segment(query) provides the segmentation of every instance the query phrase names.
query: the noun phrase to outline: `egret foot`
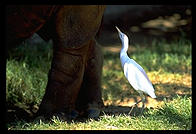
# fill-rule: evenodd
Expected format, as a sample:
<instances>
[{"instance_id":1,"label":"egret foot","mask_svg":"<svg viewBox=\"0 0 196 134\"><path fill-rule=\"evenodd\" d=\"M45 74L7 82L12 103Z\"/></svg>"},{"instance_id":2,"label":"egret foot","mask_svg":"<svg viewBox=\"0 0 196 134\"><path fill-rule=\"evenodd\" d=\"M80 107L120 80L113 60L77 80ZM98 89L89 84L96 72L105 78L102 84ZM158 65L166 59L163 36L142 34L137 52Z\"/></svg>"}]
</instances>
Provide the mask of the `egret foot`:
<instances>
[{"instance_id":1,"label":"egret foot","mask_svg":"<svg viewBox=\"0 0 196 134\"><path fill-rule=\"evenodd\" d=\"M142 98L140 101L138 101L132 105L130 106L132 107L128 114L130 115L135 105L136 105L141 102L142 102Z\"/></svg>"},{"instance_id":2,"label":"egret foot","mask_svg":"<svg viewBox=\"0 0 196 134\"><path fill-rule=\"evenodd\" d=\"M141 92L139 90L139 93L142 99L141 100L137 102L130 106L132 107L129 113L128 114L130 115L135 105L140 104L138 103L142 102L142 106L140 114L142 114L145 106L145 102L146 100L145 95Z\"/></svg>"}]
</instances>

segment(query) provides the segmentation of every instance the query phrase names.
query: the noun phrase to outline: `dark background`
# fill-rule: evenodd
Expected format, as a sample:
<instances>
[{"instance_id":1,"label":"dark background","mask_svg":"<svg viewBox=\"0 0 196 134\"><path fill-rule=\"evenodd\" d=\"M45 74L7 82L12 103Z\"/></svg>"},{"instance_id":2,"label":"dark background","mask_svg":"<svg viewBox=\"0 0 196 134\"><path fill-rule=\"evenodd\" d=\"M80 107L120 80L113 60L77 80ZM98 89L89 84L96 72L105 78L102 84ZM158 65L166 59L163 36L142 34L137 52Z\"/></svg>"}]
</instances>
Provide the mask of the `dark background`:
<instances>
[{"instance_id":1,"label":"dark background","mask_svg":"<svg viewBox=\"0 0 196 134\"><path fill-rule=\"evenodd\" d=\"M118 26L121 30L123 32L127 34L133 44L139 43L139 44L152 42L155 39L159 40L164 39L168 41L174 40L178 40L180 38L187 38L191 40L192 36L192 5L107 5L103 18L102 24L99 32L97 36L98 43L104 46L110 45L114 45L121 41L118 39L117 32L114 26ZM27 40L27 43L32 44L39 43L43 41L38 35L34 34L31 38Z\"/></svg>"}]
</instances>

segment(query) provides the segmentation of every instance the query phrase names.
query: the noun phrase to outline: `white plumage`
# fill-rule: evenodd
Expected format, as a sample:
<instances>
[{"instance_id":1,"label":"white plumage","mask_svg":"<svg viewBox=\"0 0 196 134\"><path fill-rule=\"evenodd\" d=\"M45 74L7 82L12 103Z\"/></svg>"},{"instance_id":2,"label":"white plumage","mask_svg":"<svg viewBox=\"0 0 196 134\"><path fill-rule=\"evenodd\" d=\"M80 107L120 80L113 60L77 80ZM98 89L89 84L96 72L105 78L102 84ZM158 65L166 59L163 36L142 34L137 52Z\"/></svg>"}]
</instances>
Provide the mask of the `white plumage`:
<instances>
[{"instance_id":1,"label":"white plumage","mask_svg":"<svg viewBox=\"0 0 196 134\"><path fill-rule=\"evenodd\" d=\"M143 104L141 112L142 113L143 111L145 99L145 97L143 94L143 92L149 95L150 97L155 98L156 98L156 96L154 92L154 89L151 82L148 77L143 68L137 63L132 59L129 58L127 54L129 43L128 37L123 33L116 27L117 31L118 29L119 36L121 40L122 44L122 47L120 53L121 66L122 66L124 73L125 76L134 89L139 93L142 98L142 99L134 104L134 105L140 103L138 102L143 102ZM130 112L130 114L133 108L133 106Z\"/></svg>"}]
</instances>

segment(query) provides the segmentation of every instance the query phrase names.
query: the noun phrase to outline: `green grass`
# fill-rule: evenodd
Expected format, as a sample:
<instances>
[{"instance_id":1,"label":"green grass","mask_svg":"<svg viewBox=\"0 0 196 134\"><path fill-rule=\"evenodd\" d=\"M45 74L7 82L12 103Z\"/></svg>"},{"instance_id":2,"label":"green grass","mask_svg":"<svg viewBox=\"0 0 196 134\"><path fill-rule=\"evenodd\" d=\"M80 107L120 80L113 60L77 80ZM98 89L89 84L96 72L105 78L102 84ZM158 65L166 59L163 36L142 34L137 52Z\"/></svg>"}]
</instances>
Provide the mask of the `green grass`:
<instances>
[{"instance_id":1,"label":"green grass","mask_svg":"<svg viewBox=\"0 0 196 134\"><path fill-rule=\"evenodd\" d=\"M11 104L11 105L19 103L24 105L33 104L39 104L43 96L47 81L47 74L49 70L51 62L52 56L51 44L39 44L36 46L28 46L27 44L23 44L23 45L16 49L12 50L13 54L9 54L10 56L7 61L6 68L6 91L7 93L6 98L8 105Z\"/></svg>"},{"instance_id":2,"label":"green grass","mask_svg":"<svg viewBox=\"0 0 196 134\"><path fill-rule=\"evenodd\" d=\"M144 68L152 82L155 88L158 97L156 101L157 105L152 107L148 106L145 110L143 115L134 114L130 116L121 109L125 109L131 104L130 99L135 99L138 95L133 89L125 78L120 65L119 52L113 52L109 50L103 49L104 53L104 63L102 79L103 98L105 105L114 106L117 112L108 112L104 111L98 120L89 119L85 121L81 122L74 121L68 122L59 119L55 117L49 121L40 120L36 120L28 122L20 119L18 119L11 123L7 124L9 130L16 129L34 130L35 129L50 129L92 130L99 129L108 130L113 129L122 130L126 129L137 130L174 130L181 130L179 129L187 130L192 129L192 82L191 78L192 74L192 66L191 41L183 39L178 41L174 41L169 43L163 40L159 41L155 41L151 44L142 46L138 44L130 47L128 54ZM8 106L15 106L28 108L32 105L39 105L44 94L47 81L47 74L50 68L52 56L52 44L38 44L40 45L31 46L24 44L20 47L10 52L6 65L6 99ZM153 101L147 100L147 104L154 103Z\"/></svg>"},{"instance_id":3,"label":"green grass","mask_svg":"<svg viewBox=\"0 0 196 134\"><path fill-rule=\"evenodd\" d=\"M109 115L105 114L101 116L98 120L89 119L83 122L75 122L73 121L68 123L68 122L60 120L58 117L53 117L50 121L44 122L41 120L39 120L28 123L24 121L17 121L16 123L7 125L9 126L7 127L11 129L30 130L38 130L42 129L55 130L106 130L113 130L111 129L120 130L180 130L178 129L184 130L191 129L192 127L192 111L191 106L192 106L190 97L184 97L176 96L172 101L168 102L165 99L165 104L158 109L146 109L146 112L141 116L134 116L136 117L129 116L125 114L113 115Z\"/></svg>"}]
</instances>

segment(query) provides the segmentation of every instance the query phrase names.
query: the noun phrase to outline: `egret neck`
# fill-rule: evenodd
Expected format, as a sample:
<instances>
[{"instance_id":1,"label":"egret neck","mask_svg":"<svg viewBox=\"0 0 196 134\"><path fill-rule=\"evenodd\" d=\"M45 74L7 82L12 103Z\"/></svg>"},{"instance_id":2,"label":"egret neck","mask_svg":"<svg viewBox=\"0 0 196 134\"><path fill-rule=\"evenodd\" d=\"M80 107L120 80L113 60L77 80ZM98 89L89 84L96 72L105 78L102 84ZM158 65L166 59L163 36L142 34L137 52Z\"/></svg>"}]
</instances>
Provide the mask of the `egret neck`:
<instances>
[{"instance_id":1,"label":"egret neck","mask_svg":"<svg viewBox=\"0 0 196 134\"><path fill-rule=\"evenodd\" d=\"M122 66L123 67L125 63L129 58L127 54L128 48L129 47L128 42L128 37L125 35L121 38L122 46L120 53L121 64Z\"/></svg>"}]
</instances>

